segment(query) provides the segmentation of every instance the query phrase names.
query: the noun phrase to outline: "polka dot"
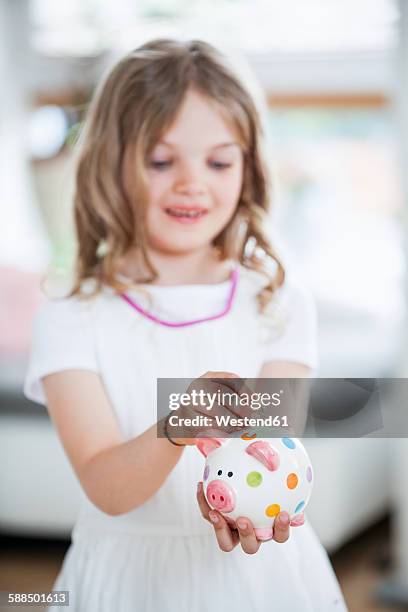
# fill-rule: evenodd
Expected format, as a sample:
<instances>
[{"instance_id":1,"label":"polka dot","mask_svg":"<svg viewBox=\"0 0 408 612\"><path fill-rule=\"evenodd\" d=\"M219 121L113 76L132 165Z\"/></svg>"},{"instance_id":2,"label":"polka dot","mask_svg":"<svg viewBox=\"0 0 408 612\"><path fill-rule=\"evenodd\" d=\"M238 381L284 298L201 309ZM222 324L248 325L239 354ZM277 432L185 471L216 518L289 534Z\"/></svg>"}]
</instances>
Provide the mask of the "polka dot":
<instances>
[{"instance_id":1,"label":"polka dot","mask_svg":"<svg viewBox=\"0 0 408 612\"><path fill-rule=\"evenodd\" d=\"M289 489L293 489L297 487L298 483L298 476L294 473L292 473L288 475L287 480L287 485Z\"/></svg>"},{"instance_id":2,"label":"polka dot","mask_svg":"<svg viewBox=\"0 0 408 612\"><path fill-rule=\"evenodd\" d=\"M208 478L210 469L209 465L206 465L204 471L203 478L204 482Z\"/></svg>"},{"instance_id":3,"label":"polka dot","mask_svg":"<svg viewBox=\"0 0 408 612\"><path fill-rule=\"evenodd\" d=\"M290 449L295 449L295 442L290 438L284 437L286 438L282 438L282 441L285 446Z\"/></svg>"},{"instance_id":4,"label":"polka dot","mask_svg":"<svg viewBox=\"0 0 408 612\"><path fill-rule=\"evenodd\" d=\"M262 482L262 474L256 471L253 471L247 474L246 480L247 484L252 487L256 487L260 485Z\"/></svg>"},{"instance_id":5,"label":"polka dot","mask_svg":"<svg viewBox=\"0 0 408 612\"><path fill-rule=\"evenodd\" d=\"M278 515L280 511L280 505L278 504L271 504L266 508L265 513L268 517L274 517Z\"/></svg>"},{"instance_id":6,"label":"polka dot","mask_svg":"<svg viewBox=\"0 0 408 612\"><path fill-rule=\"evenodd\" d=\"M306 478L308 482L311 482L312 480L312 469L309 465L306 471Z\"/></svg>"},{"instance_id":7,"label":"polka dot","mask_svg":"<svg viewBox=\"0 0 408 612\"><path fill-rule=\"evenodd\" d=\"M241 437L242 440L252 440L256 438L257 436L257 434L255 433L251 435L247 434L242 434Z\"/></svg>"},{"instance_id":8,"label":"polka dot","mask_svg":"<svg viewBox=\"0 0 408 612\"><path fill-rule=\"evenodd\" d=\"M301 502L296 506L295 510L295 514L296 514L301 511L304 507L305 506L305 502L303 501Z\"/></svg>"}]
</instances>

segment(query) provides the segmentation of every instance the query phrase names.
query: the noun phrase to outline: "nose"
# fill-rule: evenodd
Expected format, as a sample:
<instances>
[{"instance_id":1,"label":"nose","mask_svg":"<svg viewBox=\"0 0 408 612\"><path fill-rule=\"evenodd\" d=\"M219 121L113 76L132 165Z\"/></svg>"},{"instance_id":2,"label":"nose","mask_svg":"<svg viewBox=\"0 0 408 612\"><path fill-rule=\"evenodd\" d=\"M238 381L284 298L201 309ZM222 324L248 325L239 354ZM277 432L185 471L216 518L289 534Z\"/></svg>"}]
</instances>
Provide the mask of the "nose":
<instances>
[{"instance_id":1,"label":"nose","mask_svg":"<svg viewBox=\"0 0 408 612\"><path fill-rule=\"evenodd\" d=\"M205 190L198 168L193 167L193 164L186 164L181 168L175 183L174 188L175 192L180 195L193 196L204 194Z\"/></svg>"},{"instance_id":2,"label":"nose","mask_svg":"<svg viewBox=\"0 0 408 612\"><path fill-rule=\"evenodd\" d=\"M224 512L231 512L235 506L235 494L229 485L220 480L214 480L209 483L206 492L207 501L210 505L217 510Z\"/></svg>"}]
</instances>

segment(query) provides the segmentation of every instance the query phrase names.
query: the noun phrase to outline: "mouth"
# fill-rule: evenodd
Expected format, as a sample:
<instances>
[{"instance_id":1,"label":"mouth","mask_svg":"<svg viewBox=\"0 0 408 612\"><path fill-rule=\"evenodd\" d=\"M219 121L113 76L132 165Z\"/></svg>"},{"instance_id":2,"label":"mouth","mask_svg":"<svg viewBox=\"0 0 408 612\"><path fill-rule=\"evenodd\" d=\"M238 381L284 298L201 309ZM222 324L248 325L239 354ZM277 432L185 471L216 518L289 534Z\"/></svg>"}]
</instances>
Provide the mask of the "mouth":
<instances>
[{"instance_id":1,"label":"mouth","mask_svg":"<svg viewBox=\"0 0 408 612\"><path fill-rule=\"evenodd\" d=\"M200 207L191 207L175 206L173 207L168 207L165 209L165 213L176 221L183 223L192 223L197 221L204 217L208 213L207 209Z\"/></svg>"}]
</instances>

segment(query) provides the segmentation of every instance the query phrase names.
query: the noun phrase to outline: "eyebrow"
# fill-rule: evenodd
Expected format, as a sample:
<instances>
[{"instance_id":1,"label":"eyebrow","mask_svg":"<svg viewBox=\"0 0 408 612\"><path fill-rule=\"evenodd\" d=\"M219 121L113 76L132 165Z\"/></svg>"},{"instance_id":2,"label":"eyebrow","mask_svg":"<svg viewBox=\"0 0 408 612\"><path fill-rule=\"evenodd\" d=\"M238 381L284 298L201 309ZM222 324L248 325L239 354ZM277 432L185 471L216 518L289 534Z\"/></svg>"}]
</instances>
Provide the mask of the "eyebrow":
<instances>
[{"instance_id":1,"label":"eyebrow","mask_svg":"<svg viewBox=\"0 0 408 612\"><path fill-rule=\"evenodd\" d=\"M208 148L211 150L230 147L234 146L239 148L239 144L237 142L231 141L232 142L227 142L218 144ZM164 140L157 142L157 145L163 145L168 146L172 148L177 148L177 146L170 142L168 142Z\"/></svg>"}]
</instances>

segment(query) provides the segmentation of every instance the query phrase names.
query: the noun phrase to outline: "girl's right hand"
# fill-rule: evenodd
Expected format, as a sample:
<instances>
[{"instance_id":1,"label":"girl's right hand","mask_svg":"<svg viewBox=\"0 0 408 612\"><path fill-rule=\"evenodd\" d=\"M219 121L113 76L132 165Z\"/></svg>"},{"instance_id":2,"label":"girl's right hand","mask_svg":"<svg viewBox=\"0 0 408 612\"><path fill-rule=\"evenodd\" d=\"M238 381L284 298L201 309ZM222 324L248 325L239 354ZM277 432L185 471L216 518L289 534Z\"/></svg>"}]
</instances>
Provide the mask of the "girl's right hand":
<instances>
[{"instance_id":1,"label":"girl's right hand","mask_svg":"<svg viewBox=\"0 0 408 612\"><path fill-rule=\"evenodd\" d=\"M181 428L174 428L168 424L167 429L169 436L179 444L190 445L194 445L197 437L204 432L211 430L219 437L225 437L234 432L242 429L238 427L231 427L224 429L215 423L214 415L221 415L235 417L251 416L250 409L248 406L241 407L241 406L234 404L230 406L216 403L209 411L205 405L196 405L180 406L177 411L178 420L191 419L198 416L203 416L211 420L212 425L202 426L185 425ZM233 373L221 371L209 371L192 382L185 393L191 394L192 391L214 394L219 392L229 394L233 393L238 396L243 393L250 394L251 390L245 386L242 379L237 375Z\"/></svg>"}]
</instances>

